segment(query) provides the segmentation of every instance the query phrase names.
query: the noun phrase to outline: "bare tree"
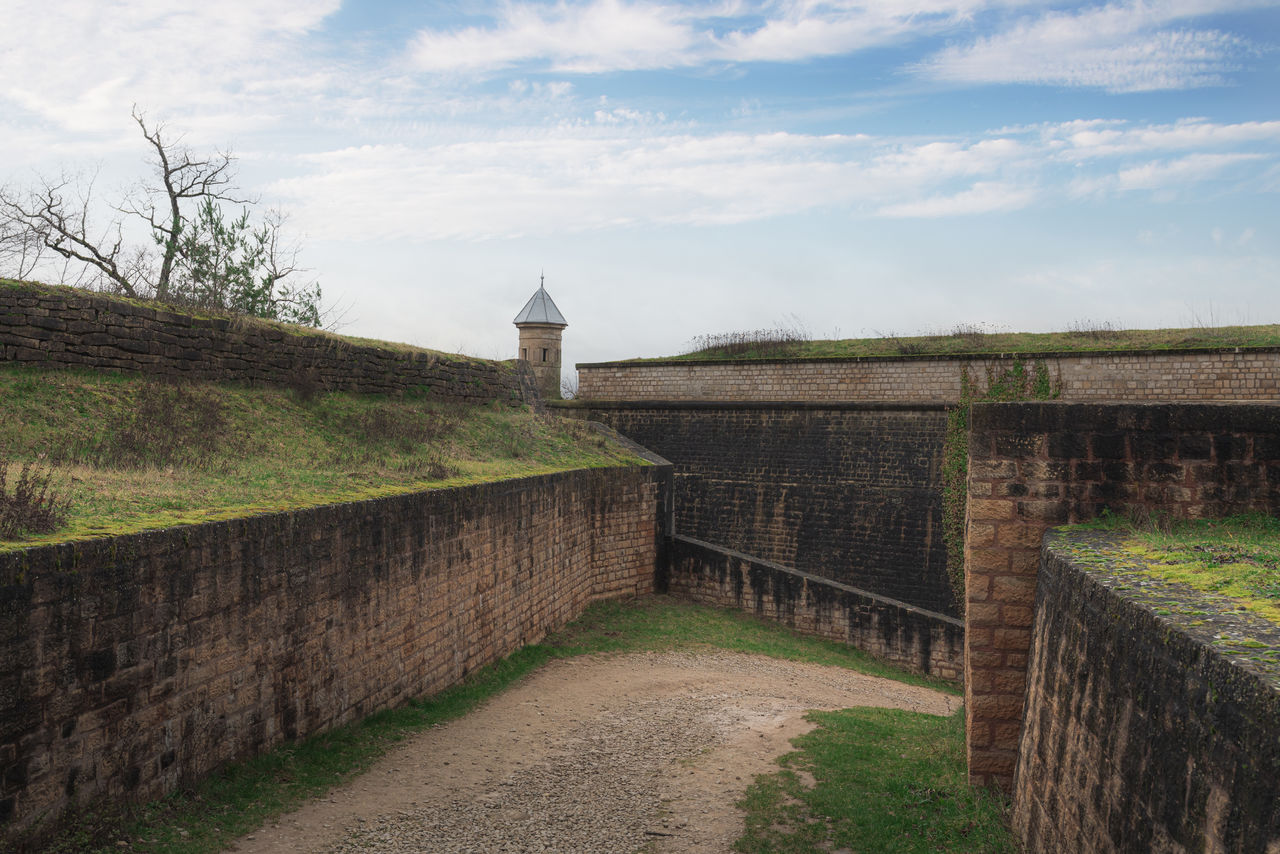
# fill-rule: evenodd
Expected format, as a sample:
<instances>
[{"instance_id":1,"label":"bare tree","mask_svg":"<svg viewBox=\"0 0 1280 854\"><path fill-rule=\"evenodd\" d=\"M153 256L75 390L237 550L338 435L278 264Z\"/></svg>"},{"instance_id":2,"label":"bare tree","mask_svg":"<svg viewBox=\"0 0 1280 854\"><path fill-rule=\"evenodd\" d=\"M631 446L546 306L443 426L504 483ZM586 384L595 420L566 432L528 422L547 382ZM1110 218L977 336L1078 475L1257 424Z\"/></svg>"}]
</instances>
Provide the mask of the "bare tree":
<instances>
[{"instance_id":1,"label":"bare tree","mask_svg":"<svg viewBox=\"0 0 1280 854\"><path fill-rule=\"evenodd\" d=\"M180 140L165 140L165 125L161 122L149 128L143 115L135 107L131 115L154 152L153 166L160 185L144 185L139 193L120 208L121 212L137 216L147 223L161 252L159 267L152 285L153 297L163 300L169 298L173 271L188 218L184 208L187 203L198 205L220 201L244 205L252 202L233 195L234 159L229 152L218 152L202 158L193 154Z\"/></svg>"},{"instance_id":2,"label":"bare tree","mask_svg":"<svg viewBox=\"0 0 1280 854\"><path fill-rule=\"evenodd\" d=\"M150 124L135 107L131 115L151 150L151 180L139 184L121 203L110 208L113 214L100 230L92 221L93 180L79 193L76 188L83 184L64 175L56 181L41 179L37 187L23 194L0 187L0 272L12 271L24 279L51 253L81 268L77 282L132 296L203 305L318 326L323 322L318 283L294 284L302 272L297 263L298 248L281 239L284 217L273 210L255 227L248 208L257 200L239 197L234 184L234 157L224 150L201 156L170 135L163 123ZM140 220L148 230L149 242L129 243L127 221ZM239 216L227 217L221 208L224 203L243 207Z\"/></svg>"},{"instance_id":3,"label":"bare tree","mask_svg":"<svg viewBox=\"0 0 1280 854\"><path fill-rule=\"evenodd\" d=\"M577 399L579 388L579 376L576 370L562 377L560 390L562 399L569 400Z\"/></svg>"},{"instance_id":4,"label":"bare tree","mask_svg":"<svg viewBox=\"0 0 1280 854\"><path fill-rule=\"evenodd\" d=\"M6 189L0 191L0 230L5 233L10 250L3 257L24 271L17 277L23 278L34 270L45 251L50 251L69 261L80 262L95 271L90 278L95 284L108 283L110 289L119 290L131 296L140 296L133 283L138 271L136 265L141 259L137 252L126 248L120 221L114 221L98 236L93 236L90 215L93 181L89 181L83 192L75 190L76 182L64 174L57 181L41 178L39 186L23 194Z\"/></svg>"},{"instance_id":5,"label":"bare tree","mask_svg":"<svg viewBox=\"0 0 1280 854\"><path fill-rule=\"evenodd\" d=\"M7 217L0 215L0 269L12 270L14 278L21 280L27 279L40 265L45 256L45 247L35 234L11 221ZM8 193L6 188L0 188L0 200L5 199Z\"/></svg>"}]
</instances>

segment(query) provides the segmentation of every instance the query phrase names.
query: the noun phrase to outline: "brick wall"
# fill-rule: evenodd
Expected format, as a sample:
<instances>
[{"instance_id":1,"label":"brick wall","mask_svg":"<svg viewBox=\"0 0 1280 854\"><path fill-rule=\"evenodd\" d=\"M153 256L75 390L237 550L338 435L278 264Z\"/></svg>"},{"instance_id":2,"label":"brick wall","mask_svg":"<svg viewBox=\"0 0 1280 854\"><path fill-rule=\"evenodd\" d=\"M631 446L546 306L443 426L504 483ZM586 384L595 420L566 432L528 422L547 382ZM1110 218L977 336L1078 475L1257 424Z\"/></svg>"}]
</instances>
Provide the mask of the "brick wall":
<instances>
[{"instance_id":1,"label":"brick wall","mask_svg":"<svg viewBox=\"0 0 1280 854\"><path fill-rule=\"evenodd\" d=\"M1225 609L1222 598L1156 580L1134 565L1134 556L1116 552L1114 535L1076 532L1051 534L1045 542L1038 580L1026 712L1013 797L1013 825L1030 852L1198 851L1276 854L1280 847L1280 627L1261 618Z\"/></svg>"},{"instance_id":2,"label":"brick wall","mask_svg":"<svg viewBox=\"0 0 1280 854\"><path fill-rule=\"evenodd\" d=\"M99 798L144 800L171 791L223 764L441 689L572 619L592 600L651 592L664 521L662 488L670 469L654 465L580 471L350 503L114 538L0 553L0 840L10 843L48 827L67 807Z\"/></svg>"},{"instance_id":3,"label":"brick wall","mask_svg":"<svg viewBox=\"0 0 1280 854\"><path fill-rule=\"evenodd\" d=\"M1092 519L1102 508L1156 507L1177 517L1219 516L1249 510L1280 513L1280 406L1261 404L1126 404L1004 403L974 405L971 421L966 548L966 706L970 778L975 782L1011 786L1024 714L1024 698L1041 540L1049 526Z\"/></svg>"},{"instance_id":4,"label":"brick wall","mask_svg":"<svg viewBox=\"0 0 1280 854\"><path fill-rule=\"evenodd\" d=\"M615 362L579 364L579 399L593 401L797 401L958 402L963 368L967 365L972 377L984 377L988 366L998 371L1016 356L949 357L905 356L828 359ZM1176 401L1280 400L1280 349L1246 349L1230 348L1175 351L1070 353L1037 355L1061 383L1063 401L1141 400Z\"/></svg>"},{"instance_id":5,"label":"brick wall","mask_svg":"<svg viewBox=\"0 0 1280 854\"><path fill-rule=\"evenodd\" d=\"M516 403L537 400L530 377L519 375L515 365L409 349L397 350L359 343L307 329L246 318L208 317L156 306L140 305L93 292L0 282L0 362L14 362L33 366L103 369L217 381L287 386L374 393L424 392L448 400L483 403L495 400Z\"/></svg>"},{"instance_id":6,"label":"brick wall","mask_svg":"<svg viewBox=\"0 0 1280 854\"><path fill-rule=\"evenodd\" d=\"M956 611L945 570L945 550L941 536L941 456L946 414L940 407L810 404L599 404L591 400L583 407L558 407L557 411L587 414L674 463L677 532L930 610L955 615Z\"/></svg>"},{"instance_id":7,"label":"brick wall","mask_svg":"<svg viewBox=\"0 0 1280 854\"><path fill-rule=\"evenodd\" d=\"M958 682L963 672L963 623L955 618L911 606L858 589L688 537L676 536L673 541L667 581L670 592L700 603L746 611L780 623L800 633L846 643L906 669Z\"/></svg>"}]
</instances>

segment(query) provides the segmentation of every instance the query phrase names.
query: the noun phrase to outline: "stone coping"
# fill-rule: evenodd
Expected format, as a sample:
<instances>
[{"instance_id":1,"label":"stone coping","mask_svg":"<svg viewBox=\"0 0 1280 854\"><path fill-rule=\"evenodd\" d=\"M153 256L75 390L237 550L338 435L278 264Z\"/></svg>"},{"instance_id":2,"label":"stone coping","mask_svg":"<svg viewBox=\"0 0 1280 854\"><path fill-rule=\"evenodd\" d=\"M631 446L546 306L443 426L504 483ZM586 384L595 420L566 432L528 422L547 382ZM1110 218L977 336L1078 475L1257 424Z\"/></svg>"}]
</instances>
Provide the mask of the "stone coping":
<instances>
[{"instance_id":1,"label":"stone coping","mask_svg":"<svg viewBox=\"0 0 1280 854\"><path fill-rule=\"evenodd\" d=\"M1046 556L1068 563L1085 573L1090 580L1150 615L1160 624L1221 656L1228 661L1260 677L1274 690L1280 691L1280 625L1244 610L1232 599L1159 578L1148 572L1149 562L1123 549L1121 545L1126 536L1121 532L1082 530L1068 527L1053 529L1046 534L1044 549Z\"/></svg>"},{"instance_id":2,"label":"stone coping","mask_svg":"<svg viewBox=\"0 0 1280 854\"><path fill-rule=\"evenodd\" d=\"M1107 349L955 353L947 354L901 354L838 356L803 356L760 358L730 358L684 359L664 358L621 360L574 364L577 369L671 366L798 364L873 362L972 361L1027 359L1056 359L1078 357L1110 357L1140 355L1152 356L1167 355L1195 355L1225 353L1280 353L1280 346L1241 347L1228 345L1217 347L1168 348L1111 348Z\"/></svg>"},{"instance_id":3,"label":"stone coping","mask_svg":"<svg viewBox=\"0 0 1280 854\"><path fill-rule=\"evenodd\" d=\"M948 624L961 630L966 627L963 620L924 608L899 600L786 566L760 557L754 556L717 544L676 533L671 539L727 556L734 559L759 566L806 581L810 585L846 592L884 606L900 609L905 612L922 615L929 619Z\"/></svg>"},{"instance_id":4,"label":"stone coping","mask_svg":"<svg viewBox=\"0 0 1280 854\"><path fill-rule=\"evenodd\" d=\"M578 410L647 410L652 409L745 411L764 410L819 411L887 411L894 412L943 411L954 409L957 404L942 401L900 402L876 401L808 401L786 400L777 401L727 400L601 400L584 398L567 401L547 401L546 406L551 409Z\"/></svg>"}]
</instances>

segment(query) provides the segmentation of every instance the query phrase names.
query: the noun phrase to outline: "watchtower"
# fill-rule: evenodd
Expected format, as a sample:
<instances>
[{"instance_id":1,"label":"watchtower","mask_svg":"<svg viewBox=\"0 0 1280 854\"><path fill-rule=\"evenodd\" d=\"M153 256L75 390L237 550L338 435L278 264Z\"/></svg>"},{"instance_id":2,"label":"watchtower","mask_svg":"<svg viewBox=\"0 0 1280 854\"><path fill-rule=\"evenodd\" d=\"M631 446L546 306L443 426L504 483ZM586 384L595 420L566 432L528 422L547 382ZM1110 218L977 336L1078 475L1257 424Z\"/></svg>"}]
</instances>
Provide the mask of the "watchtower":
<instances>
[{"instance_id":1,"label":"watchtower","mask_svg":"<svg viewBox=\"0 0 1280 854\"><path fill-rule=\"evenodd\" d=\"M561 341L562 331L568 324L545 289L545 275L540 280L540 286L513 321L519 330L519 345L518 357L528 363L532 370L537 388L544 399L559 399L561 395Z\"/></svg>"}]
</instances>

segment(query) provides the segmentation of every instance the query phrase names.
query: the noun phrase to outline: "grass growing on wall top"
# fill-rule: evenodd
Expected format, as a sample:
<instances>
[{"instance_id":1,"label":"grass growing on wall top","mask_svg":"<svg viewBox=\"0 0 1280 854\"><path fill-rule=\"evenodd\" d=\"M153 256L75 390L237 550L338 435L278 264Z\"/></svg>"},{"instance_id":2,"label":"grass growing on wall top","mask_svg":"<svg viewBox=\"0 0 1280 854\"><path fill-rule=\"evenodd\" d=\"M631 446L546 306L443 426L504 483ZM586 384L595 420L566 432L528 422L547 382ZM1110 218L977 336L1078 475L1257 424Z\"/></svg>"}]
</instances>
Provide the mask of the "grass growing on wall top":
<instances>
[{"instance_id":1,"label":"grass growing on wall top","mask_svg":"<svg viewBox=\"0 0 1280 854\"><path fill-rule=\"evenodd\" d=\"M777 358L822 359L856 357L895 357L921 355L1034 354L1119 350L1169 350L1232 347L1280 347L1280 324L1237 326L1200 326L1185 328L1145 330L1121 330L1109 324L1079 323L1064 331L1041 333L986 331L984 327L964 323L944 334L909 336L884 335L870 338L809 341L807 337L782 337L756 332L701 336L692 342L693 351L662 359L688 361L720 359Z\"/></svg>"},{"instance_id":2,"label":"grass growing on wall top","mask_svg":"<svg viewBox=\"0 0 1280 854\"><path fill-rule=\"evenodd\" d=\"M238 837L354 776L411 734L462 715L552 659L585 654L680 649L726 649L820 663L959 693L952 685L894 669L849 646L793 634L785 628L732 611L712 609L663 597L647 597L627 603L607 602L591 606L581 618L553 635L471 675L460 685L400 709L375 714L365 721L278 748L261 757L231 766L190 791L141 806L128 815L89 811L71 820L48 854L102 854L122 850L159 854L212 854L227 849ZM991 792L973 790L966 781L962 714L949 719L907 712L885 715L883 710L862 709L819 716L820 729L804 739L784 768L832 769L814 772L820 783L808 794L796 791L785 775L760 775L743 803L749 833L737 844L740 851L831 851L831 846L804 846L816 828L859 851L947 851L1000 852L1016 850L1003 818L1004 805ZM804 797L806 816L799 836L775 820L780 799ZM863 827L868 808L885 813L876 827ZM786 791L783 798L770 798L769 791ZM760 827L772 834L761 842Z\"/></svg>"},{"instance_id":3,"label":"grass growing on wall top","mask_svg":"<svg viewBox=\"0 0 1280 854\"><path fill-rule=\"evenodd\" d=\"M0 460L9 460L11 483L24 463L36 461L53 469L54 490L71 500L66 524L53 533L15 537L0 543L0 549L131 532L447 486L579 468L640 461L580 423L501 405L479 407L441 404L426 400L327 392L304 399L287 390L186 382L175 384L139 377L76 371L51 371L0 367Z\"/></svg>"},{"instance_id":4,"label":"grass growing on wall top","mask_svg":"<svg viewBox=\"0 0 1280 854\"><path fill-rule=\"evenodd\" d=\"M1185 584L1197 590L1227 597L1243 609L1280 625L1280 519L1259 513L1239 515L1223 519L1172 520L1148 516L1143 518L1107 513L1098 519L1073 527L1123 532L1121 548L1142 560L1145 572L1166 581Z\"/></svg>"},{"instance_id":5,"label":"grass growing on wall top","mask_svg":"<svg viewBox=\"0 0 1280 854\"><path fill-rule=\"evenodd\" d=\"M972 405L977 402L989 402L1054 399L1060 395L1060 378L1053 376L1045 360L1028 361L1018 358L997 370L989 365L984 374L975 379L966 366L962 368L960 401L948 411L946 431L944 435L942 472L943 490L943 538L946 551L946 568L954 602L960 614L964 615L966 605L964 552L967 493L969 423Z\"/></svg>"}]
</instances>

